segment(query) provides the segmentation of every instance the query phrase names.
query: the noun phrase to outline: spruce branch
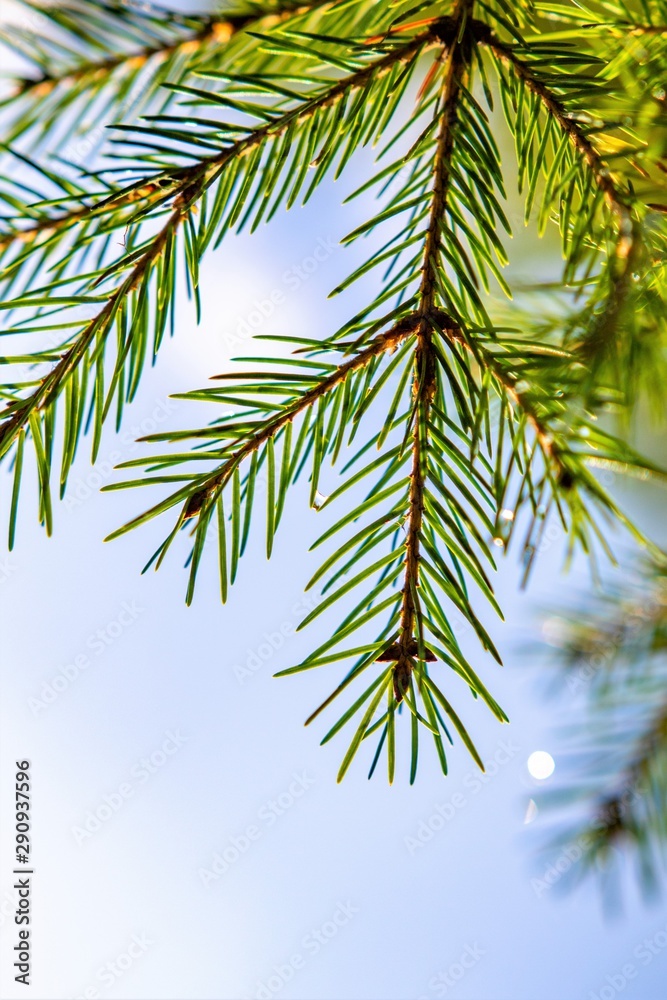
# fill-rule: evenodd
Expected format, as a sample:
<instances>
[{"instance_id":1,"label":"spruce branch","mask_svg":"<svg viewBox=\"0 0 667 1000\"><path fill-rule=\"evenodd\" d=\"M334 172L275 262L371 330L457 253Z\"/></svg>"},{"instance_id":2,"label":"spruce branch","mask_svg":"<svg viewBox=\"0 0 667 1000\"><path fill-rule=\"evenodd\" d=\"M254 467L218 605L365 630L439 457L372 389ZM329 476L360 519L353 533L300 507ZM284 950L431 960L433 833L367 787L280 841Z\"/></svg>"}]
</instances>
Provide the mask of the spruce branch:
<instances>
[{"instance_id":1,"label":"spruce branch","mask_svg":"<svg viewBox=\"0 0 667 1000\"><path fill-rule=\"evenodd\" d=\"M532 68L529 63L518 55L516 46L504 44L490 30L483 40L501 60L511 66L518 76L540 100L548 113L569 138L574 148L585 161L591 171L597 186L604 196L606 203L619 220L619 242L616 249L617 258L626 260L632 250L633 224L631 209L626 196L616 184L612 175L579 122L567 112L561 101Z\"/></svg>"},{"instance_id":2,"label":"spruce branch","mask_svg":"<svg viewBox=\"0 0 667 1000\"><path fill-rule=\"evenodd\" d=\"M95 0L70 0L53 10L28 0L21 0L33 25L27 28L6 26L0 42L37 67L38 73L7 78L9 90L0 101L0 118L7 143L29 132L38 132L42 141L55 131L60 117L108 92L110 98L107 115L114 106L125 113L153 98L156 85L170 79L181 80L203 59L218 58L228 44L254 27L270 28L274 24L317 8L322 0L307 4L282 0L232 6L212 15L207 13L182 15L155 4L135 5L100 3ZM140 83L145 96L130 97L131 87ZM44 30L35 15L50 27Z\"/></svg>"},{"instance_id":3,"label":"spruce branch","mask_svg":"<svg viewBox=\"0 0 667 1000\"><path fill-rule=\"evenodd\" d=\"M342 608L319 648L281 674L348 664L333 693L308 717L309 724L352 687L362 686L323 739L325 743L354 721L354 731L339 771L339 781L371 736L377 740L369 777L385 750L389 781L395 776L398 719L409 719L410 781L414 782L422 733L433 739L442 772L454 730L478 765L484 765L449 690L481 700L501 723L508 718L460 647L456 624L461 620L497 662L501 657L475 606L479 597L502 618L491 580L495 545L507 550L519 523L528 527L521 553L528 574L550 511L559 517L571 550L609 552L606 522L623 523L640 543L652 548L594 476L596 464L642 476L662 474L597 419L611 406L628 413L632 399L618 373L635 372L647 329L659 330L665 303L660 281L667 245L644 168L640 195L625 174L638 167L644 122L623 146L610 98L631 102L623 77L612 74L631 54L614 39L609 61L599 55L600 33L576 50L558 33L543 32L526 4L509 20L506 2L458 0L444 11L361 1L355 4L303 4L269 17L265 7L233 13L261 19L239 28L229 49L203 37L191 61L179 58L203 23L185 18L174 35L149 37L138 49L167 44L167 91L181 103L118 128L100 167L68 182L14 148L36 182L8 179L0 189L8 210L0 240L7 335L48 334L58 345L1 359L6 364L49 366L44 376L5 384L0 440L7 458L16 458L9 533L13 545L26 438L33 444L39 475L40 519L51 529L49 486L56 437L62 433L61 494L89 413L95 455L114 402L118 428L125 403L135 398L146 355L156 356L173 312L177 277L182 269L198 310L200 259L229 232L269 221L279 207L307 201L325 178L339 175L359 148L382 141L379 170L350 197L379 189L379 207L342 242L384 233L335 293L381 270L382 278L355 315L332 335L276 338L292 355L252 358L252 370L230 372L179 398L232 408L208 424L149 436L162 450L123 463L136 477L105 489L165 487L163 498L116 531L113 538L175 510L170 531L145 567L162 565L172 546L189 545L186 602L191 603L202 560L216 534L221 600L226 601L260 504L265 507L266 553L270 557L290 486L307 476L309 503L327 523L313 546L326 551L307 587L319 586L320 599L299 627ZM538 233L553 219L560 227L566 269L556 292L581 308L551 327L511 305L512 325L501 325L493 288L512 296L512 283L503 276L511 227L504 208L508 172L492 111L498 96L516 145L519 193L525 192L525 220L539 203ZM101 70L113 109L126 69L114 63ZM326 487L328 460L339 477ZM497 69L497 86L486 77L489 64ZM640 304L643 326L629 317ZM92 58L116 59L116 49Z\"/></svg>"},{"instance_id":4,"label":"spruce branch","mask_svg":"<svg viewBox=\"0 0 667 1000\"><path fill-rule=\"evenodd\" d=\"M436 305L437 287L437 258L439 254L443 222L451 176L451 162L461 86L466 86L470 43L466 27L472 15L473 0L460 0L453 15L445 63L441 105L439 110L440 122L433 167L433 183L430 213L425 237L418 310L419 322L414 360L413 395L414 402L412 460L410 477L409 510L406 527L406 553L399 640L400 656L394 667L394 693L397 703L401 702L408 686L414 662L411 652L416 642L420 659L424 657L424 639L418 597L420 574L420 545L424 507L424 493L428 463L430 408L435 389L436 365L432 344L432 313ZM442 324L445 336L452 327L450 320Z\"/></svg>"},{"instance_id":5,"label":"spruce branch","mask_svg":"<svg viewBox=\"0 0 667 1000\"><path fill-rule=\"evenodd\" d=\"M494 54L510 67L540 101L548 114L569 139L574 149L586 164L609 209L617 220L617 233L615 249L615 265L611 273L611 287L604 312L596 321L580 346L583 359L589 363L602 356L616 336L618 320L631 287L632 277L641 253L641 227L633 212L629 198L616 183L611 172L576 118L570 115L552 89L541 80L528 61L517 54L516 47L502 42L490 31L484 40Z\"/></svg>"},{"instance_id":6,"label":"spruce branch","mask_svg":"<svg viewBox=\"0 0 667 1000\"><path fill-rule=\"evenodd\" d=\"M179 527L186 520L196 517L205 518L210 509L241 464L305 411L316 405L318 401L344 384L352 374L366 368L372 360L385 353L393 353L406 338L414 335L419 323L418 316L407 316L385 332L378 335L365 347L348 360L341 363L329 374L282 409L279 415L265 420L246 437L240 437L231 442L225 449L230 454L219 467L197 481L196 488L186 499L177 523ZM135 527L135 520L109 535L108 541ZM235 379L246 376L233 375ZM216 376L225 379L231 376ZM141 515L142 523L146 515Z\"/></svg>"},{"instance_id":7,"label":"spruce branch","mask_svg":"<svg viewBox=\"0 0 667 1000\"><path fill-rule=\"evenodd\" d=\"M646 24L627 22L617 22L610 26L612 30L617 30L624 34L628 33L633 36L650 35L667 35L667 26L662 24Z\"/></svg>"},{"instance_id":8,"label":"spruce branch","mask_svg":"<svg viewBox=\"0 0 667 1000\"><path fill-rule=\"evenodd\" d=\"M269 16L275 16L274 11L268 10L254 15L232 15L221 18L213 16L201 18L199 24L189 31L185 32L183 37L172 41L160 41L134 49L98 59L92 59L61 68L47 69L38 76L17 76L12 79L13 90L9 98L13 99L32 94L40 98L48 94L57 87L94 82L102 78L107 78L116 70L124 66L134 69L157 57L162 60L179 52L191 56L203 47L209 40L223 45L239 32ZM296 11L296 7L286 4L280 13Z\"/></svg>"},{"instance_id":9,"label":"spruce branch","mask_svg":"<svg viewBox=\"0 0 667 1000\"><path fill-rule=\"evenodd\" d=\"M654 891L658 877L664 873L664 853L667 842L667 699L665 695L665 654L667 650L667 608L664 558L636 568L636 578L605 590L593 601L588 599L585 616L565 612L547 621L545 629L568 678L568 689L582 697L583 724L566 735L566 746L578 763L576 776L566 771L553 795L556 799L549 810L553 820L559 820L566 831L574 830L584 849L585 871L597 867L607 876L614 874L614 853L622 850L638 863L645 890ZM577 819L568 820L573 809Z\"/></svg>"},{"instance_id":10,"label":"spruce branch","mask_svg":"<svg viewBox=\"0 0 667 1000\"><path fill-rule=\"evenodd\" d=\"M0 414L0 456L6 453L33 412L52 401L74 369L82 361L95 335L105 339L111 329L113 319L123 301L150 272L177 231L185 215L193 210L207 188L220 180L225 168L248 155L266 143L280 138L292 126L308 120L316 113L335 104L352 91L362 89L373 77L380 77L397 64L413 58L426 44L437 44L437 34L428 30L416 36L360 69L323 88L320 93L300 101L293 108L282 112L207 158L196 160L192 166L171 171L160 171L156 179L145 178L99 200L83 213L62 217L62 226L66 228L92 216L99 215L138 199L146 205L158 198L158 205L173 197L174 209L166 225L149 242L133 264L130 274L109 296L103 308L84 328L60 361L29 396L19 401L12 400ZM95 278L96 285L104 278L105 272Z\"/></svg>"},{"instance_id":11,"label":"spruce branch","mask_svg":"<svg viewBox=\"0 0 667 1000\"><path fill-rule=\"evenodd\" d=\"M63 386L79 366L96 339L104 340L112 326L115 317L125 298L140 285L163 252L169 240L176 232L183 219L186 210L181 201L173 211L168 221L126 278L109 297L103 309L85 326L72 345L63 354L47 375L40 380L36 389L24 399L9 402L0 414L6 418L0 425L0 457L5 455L19 435L29 426L34 430L31 418L35 412L45 410L60 394Z\"/></svg>"},{"instance_id":12,"label":"spruce branch","mask_svg":"<svg viewBox=\"0 0 667 1000\"><path fill-rule=\"evenodd\" d=\"M657 777L656 773L667 750L667 698L663 697L648 719L644 730L636 740L627 764L610 787L604 789L594 807L590 828L597 833L599 839L595 847L596 851L607 850L624 837L635 838L639 830L629 805L635 800L650 793L651 784Z\"/></svg>"}]
</instances>

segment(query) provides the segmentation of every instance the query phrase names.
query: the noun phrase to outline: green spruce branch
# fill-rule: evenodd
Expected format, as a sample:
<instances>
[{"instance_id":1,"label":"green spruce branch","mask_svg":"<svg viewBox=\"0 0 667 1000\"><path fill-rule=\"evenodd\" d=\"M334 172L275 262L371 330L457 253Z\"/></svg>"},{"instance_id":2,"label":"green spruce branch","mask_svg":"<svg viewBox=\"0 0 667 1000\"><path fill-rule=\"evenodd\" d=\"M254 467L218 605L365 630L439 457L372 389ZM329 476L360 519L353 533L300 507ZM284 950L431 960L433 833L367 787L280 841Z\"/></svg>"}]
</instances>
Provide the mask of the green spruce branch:
<instances>
[{"instance_id":1,"label":"green spruce branch","mask_svg":"<svg viewBox=\"0 0 667 1000\"><path fill-rule=\"evenodd\" d=\"M61 496L85 428L91 426L93 461L112 412L117 427L140 385L143 368L173 328L174 297L182 275L199 311L201 258L231 231L256 227L342 173L360 148L380 144L380 168L353 196L380 188L380 208L343 242L382 233L380 244L335 291L384 272L362 309L334 333L280 339L292 355L253 359L254 369L217 377L214 385L181 396L234 409L205 427L164 432L148 440L176 448L123 463L141 475L107 488L165 487L166 497L112 534L114 538L176 508L175 523L147 565L161 566L172 546L190 538L188 604L209 538L216 534L221 598L226 601L258 507L258 477L266 477L266 553L270 556L290 485L307 475L311 507L343 510L313 546L334 547L311 580L323 597L301 626L340 607L344 618L313 653L282 674L347 662L347 672L308 723L365 675L367 685L324 736L325 743L354 719L356 727L338 775L341 779L368 738L378 735L370 775L385 749L389 781L395 776L397 720L409 717L410 781L415 781L421 735L432 737L443 772L454 731L481 767L481 757L454 705L450 681L506 722L505 714L461 648L453 621L460 617L494 659L501 658L475 607L479 598L502 617L490 579L496 549L507 549L516 532L526 529L521 550L527 579L550 514L560 520L570 551L609 552L607 524L622 523L650 552L658 553L594 476L597 465L647 477L663 473L604 426L607 412L630 413L649 367L653 380L664 367L664 228L660 106L625 82L632 54L615 18L555 10L556 28L529 5L461 0L453 5L368 3L257 7L180 20L153 39L155 13L132 13L127 30L145 33L141 46L128 43L121 10L82 0L55 25L78 39L112 19L118 30L114 48L55 69L44 53L42 75L14 96L39 102L72 85L84 104L104 85L115 110L128 60L170 63L172 76L153 77L150 113L119 127L96 168L67 174L11 145L23 171L0 187L7 214L0 222L0 304L7 336L48 336L47 347L2 358L7 367L34 365L27 378L6 379L0 416L0 452L13 466L9 545L15 538L27 444L33 447L39 475L40 518L50 532L53 518L50 491L59 442ZM516 173L527 222L560 230L564 278L554 291L572 305L573 314L544 336L537 319L512 306L520 326L498 323L494 289L513 295L503 272L511 229L504 206L511 172ZM657 25L647 18L650 64L658 79L661 50ZM320 490L326 460L342 467L342 479L325 498ZM499 149L510 136L517 161L509 165ZM356 450L351 445L364 426L371 434Z\"/></svg>"}]
</instances>

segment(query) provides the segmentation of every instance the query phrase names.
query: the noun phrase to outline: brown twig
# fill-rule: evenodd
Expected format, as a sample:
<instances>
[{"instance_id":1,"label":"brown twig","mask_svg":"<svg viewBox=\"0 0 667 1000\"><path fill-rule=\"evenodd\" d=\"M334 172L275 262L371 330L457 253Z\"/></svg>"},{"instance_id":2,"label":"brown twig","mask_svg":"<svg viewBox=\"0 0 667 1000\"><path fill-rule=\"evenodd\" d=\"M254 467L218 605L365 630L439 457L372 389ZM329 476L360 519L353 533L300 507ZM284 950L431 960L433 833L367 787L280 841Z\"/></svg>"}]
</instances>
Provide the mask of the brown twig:
<instances>
[{"instance_id":1,"label":"brown twig","mask_svg":"<svg viewBox=\"0 0 667 1000\"><path fill-rule=\"evenodd\" d=\"M460 92L469 57L468 48L470 42L465 23L471 19L473 0L459 0L448 28L449 37L442 90L441 118L434 159L432 198L424 248L418 310L419 321L415 353L413 382L414 422L412 441L412 459L405 545L406 549L404 579L398 644L401 650L394 669L394 696L399 703L406 692L414 666L413 648L416 640L423 657L423 637L419 620L418 593L420 570L420 545L423 519L426 470L427 428L431 403L436 389L436 366L432 343L433 319L437 287L437 268L442 226L451 178L451 163Z\"/></svg>"},{"instance_id":2,"label":"brown twig","mask_svg":"<svg viewBox=\"0 0 667 1000\"><path fill-rule=\"evenodd\" d=\"M165 194L165 180L174 182L168 195L181 196L191 188L199 191L202 181L209 185L229 161L247 154L268 138L278 138L293 122L310 117L313 113L334 103L350 90L362 88L373 74L380 76L399 62L415 55L423 46L438 43L435 30L428 30L360 70L336 82L324 93L283 114L276 120L263 125L214 155L198 161L190 167L180 168L160 175L161 184L154 179L141 181L115 194L106 196L91 206L75 209L56 217L39 219L33 226L0 235L0 251L16 239L27 242L40 232L67 226L85 219L94 213L117 208L127 204Z\"/></svg>"},{"instance_id":3,"label":"brown twig","mask_svg":"<svg viewBox=\"0 0 667 1000\"><path fill-rule=\"evenodd\" d=\"M605 310L595 323L582 348L587 356L592 357L609 342L611 334L615 329L628 292L631 286L632 276L640 251L641 242L639 225L633 216L631 208L626 196L615 183L601 156L578 122L569 115L561 101L539 78L533 71L529 63L519 57L513 47L500 40L489 30L483 40L495 55L512 69L534 95L538 97L547 112L569 138L574 148L588 166L593 178L607 205L616 217L618 232L615 251L616 272L612 277L612 286Z\"/></svg>"},{"instance_id":4,"label":"brown twig","mask_svg":"<svg viewBox=\"0 0 667 1000\"><path fill-rule=\"evenodd\" d=\"M195 52L210 42L224 44L244 30L261 21L266 21L268 26L285 18L295 16L328 2L328 0L313 0L312 4L284 4L276 8L245 15L231 15L225 18L209 17L202 19L201 26L184 37L168 42L151 45L67 68L60 74L44 73L38 77L19 77L14 79L15 88L12 99L33 93L38 97L44 96L62 84L70 87L90 77L100 78L123 66L138 68L154 58L165 60L179 51L188 54Z\"/></svg>"},{"instance_id":5,"label":"brown twig","mask_svg":"<svg viewBox=\"0 0 667 1000\"><path fill-rule=\"evenodd\" d=\"M61 384L76 367L82 359L96 335L103 330L108 329L122 299L136 288L146 273L163 251L170 236L175 233L187 212L184 204L178 204L174 209L167 223L157 235L146 253L141 257L128 276L110 296L103 308L83 329L71 347L66 351L33 393L24 399L8 404L3 413L9 417L0 425L0 456L5 454L18 433L25 426L34 410L43 410L51 401L57 393Z\"/></svg>"}]
</instances>

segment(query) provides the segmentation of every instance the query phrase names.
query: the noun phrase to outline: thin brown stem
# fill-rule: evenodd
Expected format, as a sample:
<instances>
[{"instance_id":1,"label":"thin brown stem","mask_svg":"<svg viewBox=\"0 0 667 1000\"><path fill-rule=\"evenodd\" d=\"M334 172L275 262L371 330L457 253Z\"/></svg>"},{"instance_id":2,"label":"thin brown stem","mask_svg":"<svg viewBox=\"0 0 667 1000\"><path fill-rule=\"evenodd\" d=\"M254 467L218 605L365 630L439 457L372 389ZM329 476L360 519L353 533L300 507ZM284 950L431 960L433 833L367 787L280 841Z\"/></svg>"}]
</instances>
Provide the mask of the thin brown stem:
<instances>
[{"instance_id":1,"label":"thin brown stem","mask_svg":"<svg viewBox=\"0 0 667 1000\"><path fill-rule=\"evenodd\" d=\"M21 229L13 229L8 232L0 233L0 253L18 241L27 244L32 242L42 233L46 233L49 237L53 232L66 229L71 225L75 225L83 218L91 215L92 209L87 206L78 206L57 216L52 217L44 216L34 221L32 225ZM119 208L121 204L112 206Z\"/></svg>"},{"instance_id":2,"label":"thin brown stem","mask_svg":"<svg viewBox=\"0 0 667 1000\"><path fill-rule=\"evenodd\" d=\"M655 25L647 24L616 24L612 26L612 30L616 30L623 34L629 34L633 36L650 35L663 35L667 34L667 25L659 24Z\"/></svg>"},{"instance_id":3,"label":"thin brown stem","mask_svg":"<svg viewBox=\"0 0 667 1000\"><path fill-rule=\"evenodd\" d=\"M198 161L190 167L163 172L158 179L174 183L168 196L188 196L190 201L194 193L201 195L204 186L213 182L229 161L246 155L267 139L280 137L292 123L306 119L317 111L333 104L349 91L363 87L372 75L381 76L397 63L413 57L423 46L436 44L439 38L433 29L421 34L360 70L336 82L323 93L280 115L277 119L259 127L214 155ZM96 213L107 212L133 202L147 202L165 196L165 184L156 183L156 177L136 182L116 194L107 196L89 207L78 207L55 217L39 219L31 226L0 236L0 251L15 240L27 242L41 232L61 228L85 219Z\"/></svg>"},{"instance_id":4,"label":"thin brown stem","mask_svg":"<svg viewBox=\"0 0 667 1000\"><path fill-rule=\"evenodd\" d=\"M45 72L40 77L19 77L14 80L15 88L12 99L32 94L37 97L43 97L62 84L71 87L89 79L93 82L116 71L123 66L133 69L139 68L151 60L165 60L178 53L190 55L197 53L208 43L224 44L242 31L260 22L264 22L268 26L286 18L298 15L318 6L327 0L314 0L313 4L285 4L275 8L246 15L231 15L225 18L217 17L202 18L200 27L171 42L158 43L99 59L91 60L69 67L58 73Z\"/></svg>"},{"instance_id":5,"label":"thin brown stem","mask_svg":"<svg viewBox=\"0 0 667 1000\"><path fill-rule=\"evenodd\" d=\"M616 268L612 278L612 285L605 310L594 324L583 347L587 356L594 357L599 351L603 351L611 340L631 285L632 277L640 252L640 227L633 215L626 196L618 187L599 153L578 122L569 115L561 101L539 78L533 71L529 63L520 58L511 46L503 43L489 30L483 40L499 59L509 66L533 94L538 97L547 112L569 138L575 150L588 166L595 182L608 207L616 215L618 232L615 251Z\"/></svg>"},{"instance_id":6,"label":"thin brown stem","mask_svg":"<svg viewBox=\"0 0 667 1000\"><path fill-rule=\"evenodd\" d=\"M115 196L106 195L104 199L91 205L80 205L53 216L44 215L33 220L32 225L21 228L16 228L0 234L0 253L8 248L12 243L19 242L26 244L33 242L40 234L45 233L48 239L55 232L69 228L96 216L106 215L115 210L142 202L146 204L160 196L164 198L165 192L162 186L151 181L144 181L141 185L121 191ZM184 185L173 189L169 194L178 194Z\"/></svg>"},{"instance_id":7,"label":"thin brown stem","mask_svg":"<svg viewBox=\"0 0 667 1000\"><path fill-rule=\"evenodd\" d=\"M175 233L187 212L181 202L174 209L167 223L157 235L146 253L142 256L126 278L110 296L103 308L83 329L70 348L68 348L32 394L21 401L8 404L4 412L7 418L0 426L0 456L5 454L19 432L26 424L34 411L44 409L58 393L62 384L81 361L98 333L106 334L122 300L137 287L149 269L161 255L170 236Z\"/></svg>"},{"instance_id":8,"label":"thin brown stem","mask_svg":"<svg viewBox=\"0 0 667 1000\"><path fill-rule=\"evenodd\" d=\"M420 545L423 522L425 481L427 469L428 425L431 404L436 388L436 364L432 344L432 318L437 296L437 272L443 222L451 179L451 163L460 94L468 63L470 38L466 28L472 13L473 0L460 0L453 13L442 88L440 122L434 159L431 207L424 248L418 310L419 322L415 352L413 385L414 419L412 438L412 461L406 526L404 583L400 618L399 655L394 668L394 694L397 701L401 701L408 686L414 663L413 653L416 638L420 657L424 657L423 638L419 621L418 593L420 570Z\"/></svg>"}]
</instances>

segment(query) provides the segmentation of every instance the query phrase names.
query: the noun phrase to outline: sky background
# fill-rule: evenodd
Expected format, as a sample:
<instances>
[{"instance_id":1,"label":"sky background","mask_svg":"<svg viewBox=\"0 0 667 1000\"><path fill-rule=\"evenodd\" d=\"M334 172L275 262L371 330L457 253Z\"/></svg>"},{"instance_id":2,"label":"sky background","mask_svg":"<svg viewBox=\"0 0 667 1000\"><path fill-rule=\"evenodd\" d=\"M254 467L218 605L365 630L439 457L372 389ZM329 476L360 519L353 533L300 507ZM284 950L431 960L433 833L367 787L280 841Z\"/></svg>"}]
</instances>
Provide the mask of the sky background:
<instances>
[{"instance_id":1,"label":"sky background","mask_svg":"<svg viewBox=\"0 0 667 1000\"><path fill-rule=\"evenodd\" d=\"M284 213L253 236L232 237L203 264L203 319L198 328L186 302L179 306L176 338L165 345L116 437L108 428L94 471L82 447L50 541L37 524L34 475L26 475L16 550L0 560L0 598L2 611L1 806L4 818L0 899L2 997L223 1000L276 997L288 1000L411 1000L443 996L464 1000L608 1000L659 1000L667 971L667 909L661 899L649 906L628 883L622 913L606 916L594 879L573 888L578 864L547 888L544 874L563 859L561 847L539 852L549 823L542 810L526 825L527 804L561 773L564 745L558 726L578 713L582 699L534 648L543 611L582 601L591 583L583 564L562 575L563 546L557 530L541 554L528 592L520 593L516 552L502 561L496 583L508 624L491 623L506 664L502 669L462 637L476 668L512 719L508 728L458 688L457 702L489 768L484 782L459 744L450 752L450 776L444 780L425 740L415 786L407 785L408 749L402 726L397 780L388 788L382 766L368 783L369 746L339 787L334 778L346 745L345 734L321 748L317 744L336 717L332 713L305 730L302 722L344 673L339 665L280 680L271 678L326 638L331 619L324 617L299 635L290 634L305 613L303 587L319 563L307 549L322 530L322 516L308 509L304 485L292 490L270 564L265 559L261 518L226 607L219 604L213 547L203 567L193 607L185 608L184 547L174 551L158 574L138 574L164 533L165 521L106 545L103 536L148 505L148 491L99 494L97 487L120 477L110 467L140 454L133 437L161 428L194 425L206 418L200 404L169 400L169 394L202 386L235 355L265 352L245 332L327 336L363 301L363 287L328 302L326 296L367 249L341 250L337 241L369 215L370 200L339 206L369 167L362 157L335 186L325 184L307 206ZM34 986L14 984L10 815L15 760L31 760L34 825ZM614 483L615 494L663 544L657 519L664 497L651 487ZM515 265L533 278L554 266L547 242L540 257L519 238ZM554 778L540 784L529 776L525 761L534 750L550 751L557 763ZM325 258L303 281L296 277L319 245ZM100 809L105 821L84 837L86 818ZM215 869L215 854L228 857L227 870Z\"/></svg>"}]
</instances>

